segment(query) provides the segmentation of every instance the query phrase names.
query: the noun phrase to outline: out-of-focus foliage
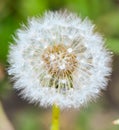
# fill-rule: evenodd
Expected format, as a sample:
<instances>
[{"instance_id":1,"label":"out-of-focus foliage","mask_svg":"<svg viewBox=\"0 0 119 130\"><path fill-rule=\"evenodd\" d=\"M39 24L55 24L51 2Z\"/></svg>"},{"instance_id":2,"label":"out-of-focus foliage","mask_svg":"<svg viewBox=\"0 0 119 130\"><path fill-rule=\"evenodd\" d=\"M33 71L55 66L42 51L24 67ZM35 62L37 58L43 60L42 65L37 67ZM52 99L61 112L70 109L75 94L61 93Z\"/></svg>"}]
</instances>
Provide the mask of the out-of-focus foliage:
<instances>
[{"instance_id":1,"label":"out-of-focus foliage","mask_svg":"<svg viewBox=\"0 0 119 130\"><path fill-rule=\"evenodd\" d=\"M116 11L112 11L108 13L105 15L100 16L97 20L97 24L99 29L102 33L103 34L104 34L107 40L106 41L107 47L115 53L117 53L118 55L119 51L119 9L114 10Z\"/></svg>"},{"instance_id":2,"label":"out-of-focus foliage","mask_svg":"<svg viewBox=\"0 0 119 130\"><path fill-rule=\"evenodd\" d=\"M12 17L8 16L10 17L4 19L4 20L0 22L0 62L5 62L7 57L8 49L9 41L10 43L12 39L12 35L17 27L18 27L18 20L15 18L11 16Z\"/></svg>"},{"instance_id":3,"label":"out-of-focus foliage","mask_svg":"<svg viewBox=\"0 0 119 130\"><path fill-rule=\"evenodd\" d=\"M17 114L15 118L16 118L15 123L17 126L16 125L17 129L18 130L39 130L43 129L41 126L41 117L39 117L40 113L32 109L26 109L26 111L22 111ZM26 118L27 116L27 120Z\"/></svg>"},{"instance_id":4,"label":"out-of-focus foliage","mask_svg":"<svg viewBox=\"0 0 119 130\"><path fill-rule=\"evenodd\" d=\"M47 2L44 0L21 0L20 3L20 7L21 7L18 11L21 15L22 16L26 17L31 16L42 13L44 11L48 8L47 6Z\"/></svg>"},{"instance_id":5,"label":"out-of-focus foliage","mask_svg":"<svg viewBox=\"0 0 119 130\"><path fill-rule=\"evenodd\" d=\"M102 15L102 16L98 18L97 23L98 25L99 23L99 28L102 32L103 33L108 37L112 37L119 38L119 9L117 10L116 10L106 14L107 15Z\"/></svg>"},{"instance_id":6,"label":"out-of-focus foliage","mask_svg":"<svg viewBox=\"0 0 119 130\"><path fill-rule=\"evenodd\" d=\"M102 107L103 104L100 101L100 105L98 104L93 104L89 105L88 109L81 110L79 113L79 115L76 122L76 126L75 130L118 130L119 128L119 126L115 126L111 123L113 119L114 113L113 113L109 110L105 112L104 108L103 110ZM107 107L106 109L108 109Z\"/></svg>"},{"instance_id":7,"label":"out-of-focus foliage","mask_svg":"<svg viewBox=\"0 0 119 130\"><path fill-rule=\"evenodd\" d=\"M112 6L112 1L110 0L67 0L67 4L70 10L72 10L79 13L80 14L85 17L86 16L90 17L90 18L94 19L100 16L100 15L105 13L111 9L112 8L111 4Z\"/></svg>"},{"instance_id":8,"label":"out-of-focus foliage","mask_svg":"<svg viewBox=\"0 0 119 130\"><path fill-rule=\"evenodd\" d=\"M119 54L119 39L117 38L108 38L106 43L107 47L108 48L114 52L115 53Z\"/></svg>"}]
</instances>

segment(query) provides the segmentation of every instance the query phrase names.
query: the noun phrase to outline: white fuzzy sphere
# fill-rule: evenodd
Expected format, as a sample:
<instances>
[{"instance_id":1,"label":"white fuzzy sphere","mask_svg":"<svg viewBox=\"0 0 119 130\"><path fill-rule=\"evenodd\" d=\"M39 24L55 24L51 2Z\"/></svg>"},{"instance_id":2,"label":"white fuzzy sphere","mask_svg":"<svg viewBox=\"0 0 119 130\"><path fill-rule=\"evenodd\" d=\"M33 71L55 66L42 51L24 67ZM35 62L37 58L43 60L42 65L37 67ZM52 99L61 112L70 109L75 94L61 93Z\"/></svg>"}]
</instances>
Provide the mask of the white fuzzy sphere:
<instances>
[{"instance_id":1,"label":"white fuzzy sphere","mask_svg":"<svg viewBox=\"0 0 119 130\"><path fill-rule=\"evenodd\" d=\"M8 58L8 62L11 64L8 70L8 73L13 76L13 80L15 81L14 88L21 91L22 96L30 102L32 103L36 103L43 107L51 106L54 104L58 105L61 109L68 108L78 108L83 105L92 100L96 99L100 93L100 91L105 89L107 84L108 78L110 74L111 70L110 64L111 60L111 53L104 48L104 40L99 34L94 31L94 25L87 19L83 20L75 14L71 13L67 13L67 12L49 12L45 13L43 17L32 18L28 20L28 26L22 26L22 28L18 30L14 39L15 43L10 45L10 50Z\"/></svg>"}]
</instances>

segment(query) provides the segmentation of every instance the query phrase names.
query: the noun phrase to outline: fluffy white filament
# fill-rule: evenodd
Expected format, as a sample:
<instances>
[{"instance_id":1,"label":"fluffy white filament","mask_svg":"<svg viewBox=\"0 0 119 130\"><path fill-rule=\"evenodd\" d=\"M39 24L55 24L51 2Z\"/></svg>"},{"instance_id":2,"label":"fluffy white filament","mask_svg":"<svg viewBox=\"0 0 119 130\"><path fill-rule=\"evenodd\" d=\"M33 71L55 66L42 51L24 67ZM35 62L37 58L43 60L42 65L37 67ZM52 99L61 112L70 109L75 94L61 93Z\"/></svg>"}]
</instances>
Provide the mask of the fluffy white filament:
<instances>
[{"instance_id":1,"label":"fluffy white filament","mask_svg":"<svg viewBox=\"0 0 119 130\"><path fill-rule=\"evenodd\" d=\"M9 70L8 71L11 76L12 74L15 81L14 88L20 90L23 97L32 103L36 103L40 105L45 107L50 106L54 104L58 105L61 109L68 108L77 108L85 104L89 101L96 99L100 93L101 90L106 88L107 83L111 70L110 64L111 60L111 56L109 52L104 48L104 41L102 37L98 33L94 32L94 25L90 21L86 19L82 21L82 19L75 14L71 13L63 12L46 12L43 17L37 18L32 18L28 20L28 25L23 27L17 31L15 39L14 37L15 44L10 44L10 50L8 59L10 64ZM71 76L65 76L60 78L57 76L59 73L52 75L49 68L45 68L45 62L42 57L43 56L48 57L50 61L50 67L54 65L58 65L61 71L65 71L69 66L69 68L74 67L75 69L71 74ZM63 54L54 53L54 54L45 55L44 51L50 46L58 45L61 44L67 47L66 55L63 60L61 57ZM75 68L70 62L70 58L70 53L76 56L77 65ZM56 87L55 85L58 81L58 86Z\"/></svg>"}]
</instances>

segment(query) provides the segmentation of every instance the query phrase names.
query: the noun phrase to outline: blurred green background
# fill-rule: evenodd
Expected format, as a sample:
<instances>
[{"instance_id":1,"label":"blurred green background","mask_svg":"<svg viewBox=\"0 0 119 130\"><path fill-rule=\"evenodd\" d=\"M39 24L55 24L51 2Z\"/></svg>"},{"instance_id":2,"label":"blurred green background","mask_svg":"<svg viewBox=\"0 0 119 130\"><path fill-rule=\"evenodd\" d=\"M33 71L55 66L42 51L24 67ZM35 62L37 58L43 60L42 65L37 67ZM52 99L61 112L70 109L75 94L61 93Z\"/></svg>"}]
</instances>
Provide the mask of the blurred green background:
<instances>
[{"instance_id":1,"label":"blurred green background","mask_svg":"<svg viewBox=\"0 0 119 130\"><path fill-rule=\"evenodd\" d=\"M17 91L13 90L12 85L6 72L6 68L8 67L7 58L9 43L13 41L12 35L14 35L16 29L19 28L22 23L25 23L28 17L35 16L42 14L47 10L52 10L67 9L71 11L75 12L79 14L84 18L88 16L96 25L98 31L102 33L106 40L106 46L114 53L113 60L113 71L107 90L103 92L103 96L99 99L97 103L88 104L88 106L84 109L79 110L75 111L74 110L70 111L63 111L61 114L61 130L119 130L119 125L113 125L112 121L119 118L119 0L0 0L0 103L0 130L50 130L51 116L51 110L49 107L48 109L38 108L38 106L30 105L25 101L19 98Z\"/></svg>"}]
</instances>

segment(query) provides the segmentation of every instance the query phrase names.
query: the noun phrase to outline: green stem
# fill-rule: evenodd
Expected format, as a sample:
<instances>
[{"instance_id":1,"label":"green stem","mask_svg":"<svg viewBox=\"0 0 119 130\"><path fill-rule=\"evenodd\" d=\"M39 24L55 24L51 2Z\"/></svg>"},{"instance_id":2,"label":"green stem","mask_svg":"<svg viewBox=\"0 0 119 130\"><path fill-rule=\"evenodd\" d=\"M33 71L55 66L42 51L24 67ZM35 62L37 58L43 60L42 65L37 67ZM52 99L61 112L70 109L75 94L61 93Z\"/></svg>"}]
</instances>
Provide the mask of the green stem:
<instances>
[{"instance_id":1,"label":"green stem","mask_svg":"<svg viewBox=\"0 0 119 130\"><path fill-rule=\"evenodd\" d=\"M56 105L54 104L52 107L52 123L51 130L59 130L59 122L60 108Z\"/></svg>"}]
</instances>

